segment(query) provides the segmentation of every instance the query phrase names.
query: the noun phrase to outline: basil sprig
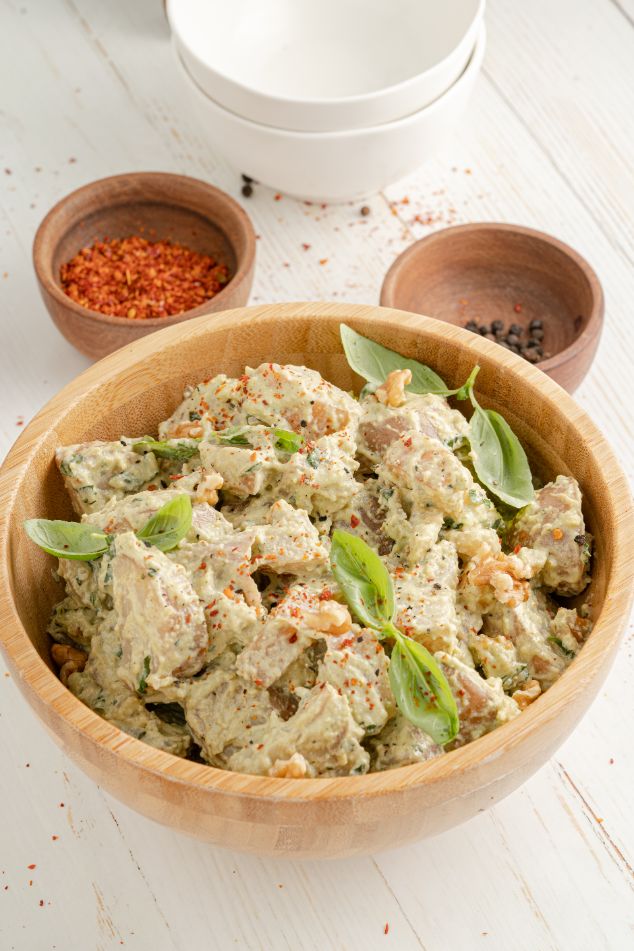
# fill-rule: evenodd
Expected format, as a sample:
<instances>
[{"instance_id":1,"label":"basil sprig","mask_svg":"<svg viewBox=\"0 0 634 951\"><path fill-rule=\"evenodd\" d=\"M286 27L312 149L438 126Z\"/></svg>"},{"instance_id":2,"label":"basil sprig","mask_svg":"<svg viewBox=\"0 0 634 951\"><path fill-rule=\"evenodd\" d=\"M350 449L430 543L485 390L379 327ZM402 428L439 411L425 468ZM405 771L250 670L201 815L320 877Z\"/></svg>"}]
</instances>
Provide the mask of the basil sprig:
<instances>
[{"instance_id":1,"label":"basil sprig","mask_svg":"<svg viewBox=\"0 0 634 951\"><path fill-rule=\"evenodd\" d=\"M380 557L358 537L340 530L334 530L330 557L332 571L352 612L360 622L376 631L380 638L388 637L394 640L389 671L390 684L396 703L405 717L426 732L438 745L445 745L455 738L459 730L459 719L456 703L442 670L431 653L422 645L403 634L394 624L395 602L392 581Z\"/></svg>"},{"instance_id":2,"label":"basil sprig","mask_svg":"<svg viewBox=\"0 0 634 951\"><path fill-rule=\"evenodd\" d=\"M148 436L132 444L132 448L135 452L144 454L152 451L157 457L180 461L187 461L199 452L199 448L197 444L192 445L190 442L177 442L159 441Z\"/></svg>"},{"instance_id":3,"label":"basil sprig","mask_svg":"<svg viewBox=\"0 0 634 951\"><path fill-rule=\"evenodd\" d=\"M441 378L428 367L382 346L342 324L340 330L342 343L347 360L352 369L367 380L371 386L383 383L391 371L410 368L413 380L405 389L416 394L432 393L443 397L454 396L460 400L470 399L474 411L469 424L469 441L474 469L479 480L496 497L513 508L522 508L535 498L530 467L523 447L500 413L480 407L474 393L474 383L480 368L475 366L466 382L456 389L448 389ZM367 384L362 393L370 391Z\"/></svg>"},{"instance_id":4,"label":"basil sprig","mask_svg":"<svg viewBox=\"0 0 634 951\"><path fill-rule=\"evenodd\" d=\"M519 440L503 417L495 411L482 408L476 398L473 389L475 380L480 368L476 365L467 382L456 395L458 399L469 399L474 411L469 423L469 439L474 470L480 482L501 501L514 508L522 508L534 499L534 491L530 467L524 450Z\"/></svg>"},{"instance_id":5,"label":"basil sprig","mask_svg":"<svg viewBox=\"0 0 634 951\"><path fill-rule=\"evenodd\" d=\"M38 519L29 519L24 522L25 531L34 542L45 551L57 557L71 560L92 561L104 555L109 549L114 536L99 531L91 524L60 520ZM172 550L185 536L191 527L192 517L192 508L189 496L182 494L167 502L153 515L137 533L137 538L165 552Z\"/></svg>"}]
</instances>

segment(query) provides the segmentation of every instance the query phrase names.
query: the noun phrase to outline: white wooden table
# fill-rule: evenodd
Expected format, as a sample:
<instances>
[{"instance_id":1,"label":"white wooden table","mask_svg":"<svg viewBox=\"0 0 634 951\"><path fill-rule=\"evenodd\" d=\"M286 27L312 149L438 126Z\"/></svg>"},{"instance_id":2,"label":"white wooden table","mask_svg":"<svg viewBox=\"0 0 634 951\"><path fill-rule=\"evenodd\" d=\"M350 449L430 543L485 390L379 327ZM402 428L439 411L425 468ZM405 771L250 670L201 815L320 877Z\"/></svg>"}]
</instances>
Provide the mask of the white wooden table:
<instances>
[{"instance_id":1,"label":"white wooden table","mask_svg":"<svg viewBox=\"0 0 634 951\"><path fill-rule=\"evenodd\" d=\"M267 861L217 850L152 824L115 802L68 762L27 708L7 673L0 681L0 948L67 951L116 948L147 949L396 949L518 951L619 951L634 947L633 703L634 673L631 626L613 671L597 702L570 740L538 775L495 809L442 837L391 853L328 864ZM389 262L411 241L447 224L477 220L504 220L536 226L571 242L595 265L607 293L607 322L598 358L576 397L608 435L627 472L634 470L634 287L632 281L634 202L634 4L631 0L488 0L489 48L469 116L447 150L412 177L370 200L371 216L361 218L358 204L324 208L303 205L259 186L246 205L261 238L253 302L322 298L374 303ZM24 422L88 363L57 333L39 299L29 258L35 228L54 200L91 179L128 170L169 170L207 179L239 197L240 181L180 104L161 0L108 3L90 0L0 0L0 449L7 450Z\"/></svg>"}]
</instances>

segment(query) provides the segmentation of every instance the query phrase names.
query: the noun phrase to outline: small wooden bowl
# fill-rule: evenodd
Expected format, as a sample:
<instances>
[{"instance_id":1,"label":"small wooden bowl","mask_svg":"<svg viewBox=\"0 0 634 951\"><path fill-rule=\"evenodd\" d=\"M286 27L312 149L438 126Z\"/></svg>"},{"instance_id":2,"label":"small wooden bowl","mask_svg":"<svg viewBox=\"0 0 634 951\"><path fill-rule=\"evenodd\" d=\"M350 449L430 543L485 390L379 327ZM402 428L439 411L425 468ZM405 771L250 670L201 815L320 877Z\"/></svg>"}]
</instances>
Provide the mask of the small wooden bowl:
<instances>
[{"instance_id":1,"label":"small wooden bowl","mask_svg":"<svg viewBox=\"0 0 634 951\"><path fill-rule=\"evenodd\" d=\"M230 196L211 185L191 177L159 172L144 172L119 175L95 181L67 195L51 209L38 228L33 244L33 262L42 297L53 320L62 334L81 352L93 358L99 358L147 334L194 317L246 304L252 284L255 264L255 233L248 215ZM140 320L105 315L79 305L64 293L60 281L60 267L96 239L129 237L136 234L154 240L170 239L200 253L205 253L229 267L230 281L215 297L198 307L173 316Z\"/></svg>"},{"instance_id":2,"label":"small wooden bowl","mask_svg":"<svg viewBox=\"0 0 634 951\"><path fill-rule=\"evenodd\" d=\"M321 857L370 852L438 833L475 815L518 787L550 757L589 707L607 675L629 615L634 575L634 519L627 481L601 433L570 397L548 377L496 344L434 320L394 310L346 304L296 303L248 308L202 318L158 332L104 359L62 390L30 423L7 457L0 474L0 641L15 682L58 744L109 793L148 817L216 844L263 854ZM564 675L518 718L473 743L425 763L362 776L327 779L282 779L236 774L171 756L127 735L89 709L64 687L51 667L50 640L45 632L52 604L62 597L62 588L51 576L55 561L30 542L22 528L25 517L71 517L70 504L53 459L56 445L152 432L180 401L183 387L221 371L231 375L270 359L313 367L345 390L361 385L343 356L338 325L343 321L380 342L431 365L453 388L464 381L476 360L481 364L477 393L483 405L501 411L527 448L534 470L544 478L559 473L575 475L582 487L586 520L596 544L590 597L594 628L582 650Z\"/></svg>"},{"instance_id":3,"label":"small wooden bowl","mask_svg":"<svg viewBox=\"0 0 634 951\"><path fill-rule=\"evenodd\" d=\"M380 299L382 305L427 315L462 327L473 318L480 326L498 318L507 327L515 323L524 328L524 335L532 319L543 320L545 358L536 365L571 393L575 390L588 372L598 346L603 324L604 296L597 275L587 262L568 245L542 232L518 226L494 223L477 223L442 229L413 244L394 261L383 282Z\"/></svg>"}]
</instances>

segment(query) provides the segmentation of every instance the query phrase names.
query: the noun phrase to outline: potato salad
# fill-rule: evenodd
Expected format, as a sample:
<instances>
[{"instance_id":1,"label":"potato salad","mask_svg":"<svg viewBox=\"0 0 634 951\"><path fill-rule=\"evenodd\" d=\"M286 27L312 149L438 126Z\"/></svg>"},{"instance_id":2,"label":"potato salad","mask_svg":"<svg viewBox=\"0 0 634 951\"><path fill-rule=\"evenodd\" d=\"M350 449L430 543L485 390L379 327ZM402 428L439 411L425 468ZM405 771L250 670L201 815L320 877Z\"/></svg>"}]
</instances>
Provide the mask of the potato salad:
<instances>
[{"instance_id":1,"label":"potato salad","mask_svg":"<svg viewBox=\"0 0 634 951\"><path fill-rule=\"evenodd\" d=\"M66 591L51 616L52 655L69 690L112 725L162 751L237 772L287 778L356 775L424 762L473 741L519 715L558 679L579 651L590 630L589 609L568 602L588 586L592 539L585 529L579 486L565 474L542 486L533 481L522 447L500 415L481 408L474 393L477 368L463 387L450 391L434 372L343 327L342 337L350 365L368 381L357 398L306 367L265 363L234 378L219 374L187 388L182 402L154 433L59 447L56 462L78 518L74 523L33 519L25 525L32 539L60 559L55 571Z\"/></svg>"}]
</instances>

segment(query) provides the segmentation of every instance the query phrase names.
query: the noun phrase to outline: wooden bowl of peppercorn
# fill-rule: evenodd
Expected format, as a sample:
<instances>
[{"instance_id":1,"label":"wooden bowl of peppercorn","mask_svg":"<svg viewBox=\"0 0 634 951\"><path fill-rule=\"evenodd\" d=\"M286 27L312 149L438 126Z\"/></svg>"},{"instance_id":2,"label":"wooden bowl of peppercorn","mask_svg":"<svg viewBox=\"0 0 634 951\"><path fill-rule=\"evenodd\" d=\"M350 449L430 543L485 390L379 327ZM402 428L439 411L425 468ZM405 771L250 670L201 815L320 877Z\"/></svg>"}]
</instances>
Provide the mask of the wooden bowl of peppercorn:
<instances>
[{"instance_id":1,"label":"wooden bowl of peppercorn","mask_svg":"<svg viewBox=\"0 0 634 951\"><path fill-rule=\"evenodd\" d=\"M475 223L440 230L413 244L394 261L383 282L380 299L382 305L427 315L467 329L494 341L536 365L568 391L573 392L587 374L598 346L603 324L604 297L597 275L587 262L568 245L542 232L514 225L495 223Z\"/></svg>"},{"instance_id":2,"label":"wooden bowl of peppercorn","mask_svg":"<svg viewBox=\"0 0 634 951\"><path fill-rule=\"evenodd\" d=\"M80 352L97 359L151 332L211 312L224 310L247 304L253 279L255 262L255 233L247 213L227 194L203 181L175 174L147 172L118 175L93 182L67 195L50 210L37 231L33 248L33 262L43 300L58 329Z\"/></svg>"}]
</instances>

